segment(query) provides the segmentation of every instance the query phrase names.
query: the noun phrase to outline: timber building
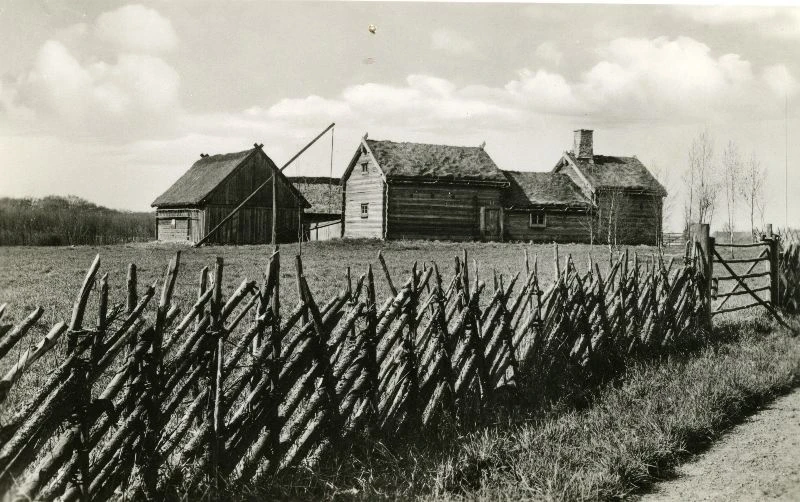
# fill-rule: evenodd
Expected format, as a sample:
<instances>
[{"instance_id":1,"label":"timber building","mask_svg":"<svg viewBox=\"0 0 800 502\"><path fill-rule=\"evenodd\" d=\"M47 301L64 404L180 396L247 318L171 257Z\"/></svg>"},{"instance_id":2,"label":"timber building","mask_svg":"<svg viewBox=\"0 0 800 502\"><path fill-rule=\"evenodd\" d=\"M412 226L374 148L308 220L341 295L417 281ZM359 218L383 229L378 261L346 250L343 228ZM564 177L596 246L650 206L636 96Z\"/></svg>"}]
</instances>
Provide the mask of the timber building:
<instances>
[{"instance_id":1,"label":"timber building","mask_svg":"<svg viewBox=\"0 0 800 502\"><path fill-rule=\"evenodd\" d=\"M343 236L351 238L476 240L520 240L544 242L608 242L636 244L656 244L661 237L662 204L666 191L636 157L594 155L592 130L576 130L573 150L566 151L551 172L501 171L483 148L372 140L364 135L342 177Z\"/></svg>"},{"instance_id":2,"label":"timber building","mask_svg":"<svg viewBox=\"0 0 800 502\"><path fill-rule=\"evenodd\" d=\"M258 145L251 149L235 153L212 155L202 154L200 159L164 193L157 198L151 205L156 208L156 238L160 241L196 243L203 239L243 202L253 195L231 218L208 238L206 242L222 244L262 244L271 242L273 182L268 182L273 175L277 177L277 242L295 242L299 237L304 208L310 207L309 203L263 151L263 145ZM253 196L254 191L266 182Z\"/></svg>"}]
</instances>

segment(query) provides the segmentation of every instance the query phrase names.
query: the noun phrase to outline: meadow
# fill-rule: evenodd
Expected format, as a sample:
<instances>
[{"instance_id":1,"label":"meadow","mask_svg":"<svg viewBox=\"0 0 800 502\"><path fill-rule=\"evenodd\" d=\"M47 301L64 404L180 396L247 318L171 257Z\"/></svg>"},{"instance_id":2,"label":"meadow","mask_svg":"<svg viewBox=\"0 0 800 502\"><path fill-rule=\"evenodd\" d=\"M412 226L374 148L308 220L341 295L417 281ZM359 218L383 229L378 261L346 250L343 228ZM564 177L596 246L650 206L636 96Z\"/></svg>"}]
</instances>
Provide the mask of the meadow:
<instances>
[{"instance_id":1,"label":"meadow","mask_svg":"<svg viewBox=\"0 0 800 502\"><path fill-rule=\"evenodd\" d=\"M8 303L5 320L17 322L39 305L45 309L41 324L52 324L61 320L68 321L74 298L95 255L100 254L103 270L109 273L110 303L124 303L125 279L129 263L136 263L140 285L153 284L162 279L170 259L180 250L182 264L174 292L176 304L183 305L196 299L201 268L212 267L216 256L223 257L225 270L224 295L230 294L244 278L261 282L273 247L269 245L193 247L150 243L134 243L107 246L37 247L0 247L0 304ZM527 249L531 266L537 257L542 284L550 284L554 275L554 246L550 244L416 241L336 240L324 242L303 243L301 250L296 244L281 244L281 300L284 305L296 305L298 299L293 257L300 252L305 276L315 297L327 299L337 294L346 282L346 267L350 266L353 282L372 264L376 277L377 297L384 298L390 294L376 255L382 251L392 278L408 277L413 264L436 263L442 271L452 272L454 259L466 250L470 265L477 261L480 277L491 282L493 270L507 277L521 269ZM609 261L608 247L580 244L559 245L559 254L562 262L570 255L583 270L591 257L606 271ZM619 247L615 255L628 249L632 259L634 251L643 259L651 259L657 248L644 246ZM665 259L683 257L682 246L665 250Z\"/></svg>"}]
</instances>

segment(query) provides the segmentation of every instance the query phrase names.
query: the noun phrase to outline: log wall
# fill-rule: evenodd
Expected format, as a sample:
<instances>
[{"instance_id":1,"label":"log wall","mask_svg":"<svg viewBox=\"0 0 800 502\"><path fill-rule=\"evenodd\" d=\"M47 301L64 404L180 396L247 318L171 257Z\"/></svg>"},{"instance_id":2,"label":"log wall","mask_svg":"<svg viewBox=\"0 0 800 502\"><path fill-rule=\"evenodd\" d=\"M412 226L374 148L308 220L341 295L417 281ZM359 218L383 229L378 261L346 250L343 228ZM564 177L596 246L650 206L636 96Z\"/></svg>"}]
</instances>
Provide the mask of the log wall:
<instances>
[{"instance_id":1,"label":"log wall","mask_svg":"<svg viewBox=\"0 0 800 502\"><path fill-rule=\"evenodd\" d=\"M500 188L466 185L434 185L422 183L406 184L389 184L387 239L415 239L472 240L481 238L479 222L481 207L500 209Z\"/></svg>"},{"instance_id":2,"label":"log wall","mask_svg":"<svg viewBox=\"0 0 800 502\"><path fill-rule=\"evenodd\" d=\"M653 194L618 191L604 190L599 192L597 196L598 212L598 237L600 242L607 242L609 234L609 225L613 226L610 233L613 241L616 235L616 244L637 244L656 245L661 237L662 223L663 199Z\"/></svg>"},{"instance_id":3,"label":"log wall","mask_svg":"<svg viewBox=\"0 0 800 502\"><path fill-rule=\"evenodd\" d=\"M510 240L518 240L536 242L562 242L588 243L590 239L590 218L594 217L584 212L572 211L565 211L561 209L545 210L546 218L546 226L531 228L529 224L531 211L506 211L506 220L505 224L506 238Z\"/></svg>"}]
</instances>

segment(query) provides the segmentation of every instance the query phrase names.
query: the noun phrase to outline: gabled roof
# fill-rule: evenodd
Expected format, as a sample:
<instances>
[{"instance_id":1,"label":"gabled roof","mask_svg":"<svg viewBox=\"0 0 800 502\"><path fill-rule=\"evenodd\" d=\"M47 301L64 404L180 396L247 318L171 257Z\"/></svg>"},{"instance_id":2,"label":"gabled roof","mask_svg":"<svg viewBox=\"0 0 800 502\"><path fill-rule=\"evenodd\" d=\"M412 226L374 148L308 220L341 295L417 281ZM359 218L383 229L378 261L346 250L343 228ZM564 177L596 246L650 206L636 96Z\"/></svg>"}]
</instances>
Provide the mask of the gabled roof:
<instances>
[{"instance_id":1,"label":"gabled roof","mask_svg":"<svg viewBox=\"0 0 800 502\"><path fill-rule=\"evenodd\" d=\"M306 209L306 213L335 214L340 214L342 210L342 193L341 180L338 178L297 176L288 178L310 204L310 208Z\"/></svg>"},{"instance_id":2,"label":"gabled roof","mask_svg":"<svg viewBox=\"0 0 800 502\"><path fill-rule=\"evenodd\" d=\"M510 187L504 195L504 207L509 209L542 208L546 207L588 209L592 207L591 203L581 192L579 188L567 174L548 172L534 172L502 171L510 183Z\"/></svg>"},{"instance_id":3,"label":"gabled roof","mask_svg":"<svg viewBox=\"0 0 800 502\"><path fill-rule=\"evenodd\" d=\"M470 147L364 139L360 148L365 148L372 154L387 181L411 181L416 180L434 182L438 181L453 182L497 184L507 187L507 181L500 170L485 150L480 147ZM358 151L344 174L343 179L348 177L358 157Z\"/></svg>"},{"instance_id":4,"label":"gabled roof","mask_svg":"<svg viewBox=\"0 0 800 502\"><path fill-rule=\"evenodd\" d=\"M210 195L212 191L230 175L252 154L259 152L266 157L270 166L277 171L277 168L269 157L259 148L251 148L251 149L239 152L206 156L195 162L188 171L183 174L172 186L152 202L151 207L172 206L190 206L199 204ZM307 207L308 203L293 185L289 183L290 188L296 197L300 198ZM280 171L279 176L285 177Z\"/></svg>"},{"instance_id":5,"label":"gabled roof","mask_svg":"<svg viewBox=\"0 0 800 502\"><path fill-rule=\"evenodd\" d=\"M594 189L608 189L612 188L650 192L663 196L667 195L666 189L656 180L645 166L635 157L627 157L600 155L593 155L593 163L586 159L577 159L572 152L567 152L563 155L573 164L578 167L585 178Z\"/></svg>"}]
</instances>

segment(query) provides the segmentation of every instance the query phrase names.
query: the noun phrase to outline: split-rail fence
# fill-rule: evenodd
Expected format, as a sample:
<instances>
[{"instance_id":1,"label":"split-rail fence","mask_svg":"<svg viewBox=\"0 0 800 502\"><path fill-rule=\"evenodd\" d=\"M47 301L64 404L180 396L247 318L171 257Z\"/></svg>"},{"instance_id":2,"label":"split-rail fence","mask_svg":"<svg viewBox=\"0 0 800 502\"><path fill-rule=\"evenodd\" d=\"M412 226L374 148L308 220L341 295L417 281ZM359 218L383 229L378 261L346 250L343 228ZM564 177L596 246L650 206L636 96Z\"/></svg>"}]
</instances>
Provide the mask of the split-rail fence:
<instances>
[{"instance_id":1,"label":"split-rail fence","mask_svg":"<svg viewBox=\"0 0 800 502\"><path fill-rule=\"evenodd\" d=\"M466 254L456 258L447 278L434 263L414 267L403 282L391 277L381 254L378 274L370 267L354 282L349 271L340 293L324 301L314 297L304 275L302 259L295 257L296 285L301 301L288 309L280 303L281 255L277 251L269 258L263 282L244 280L230 296L223 297L223 258L201 271L197 299L192 306L172 304L181 253L170 262L162 284L139 287L135 264L128 267L126 304L109 306L108 275L100 275L100 255L92 262L75 302L70 322L56 324L34 347L15 351L14 362L0 382L0 403L9 397L23 373L30 372L45 353L63 346L64 358L0 427L0 492L14 500L105 500L111 498L161 499L174 488L219 499L226 484L266 482L301 466L314 466L343 445L365 435L400 436L435 427L443 421L477 421L496 407L512 401L524 382L570 372L600 379L619 370L625 357L663 353L689 341L704 329L710 296L701 244L689 242L683 262L655 257L646 261L625 253L613 258L605 272L594 262L581 272L571 257L554 256L555 282L540 285L537 260L525 259L517 276L480 278L476 263L470 267ZM40 307L0 337L0 358L6 357L44 313ZM378 300L375 275L386 282L392 296ZM84 318L91 298L98 302L96 321Z\"/></svg>"}]
</instances>

